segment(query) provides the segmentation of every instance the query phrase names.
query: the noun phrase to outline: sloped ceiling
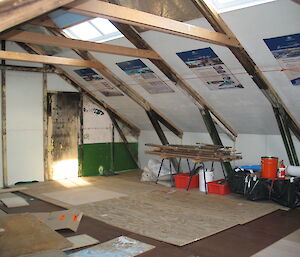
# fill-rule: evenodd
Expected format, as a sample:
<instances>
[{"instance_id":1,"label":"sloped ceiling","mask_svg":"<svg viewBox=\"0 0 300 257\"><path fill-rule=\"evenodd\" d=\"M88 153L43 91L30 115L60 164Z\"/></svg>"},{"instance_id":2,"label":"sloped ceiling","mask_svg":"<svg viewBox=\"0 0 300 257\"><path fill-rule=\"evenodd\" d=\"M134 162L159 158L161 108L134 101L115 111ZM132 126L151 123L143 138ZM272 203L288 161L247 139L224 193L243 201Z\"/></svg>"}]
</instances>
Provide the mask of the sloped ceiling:
<instances>
[{"instance_id":1,"label":"sloped ceiling","mask_svg":"<svg viewBox=\"0 0 300 257\"><path fill-rule=\"evenodd\" d=\"M154 31L146 31L141 34L144 39L193 87L235 128L239 133L262 134L275 134L279 133L271 107L269 103L239 63L227 48ZM254 60L265 73L267 77L295 117L300 121L300 87L293 86L285 74L280 71L280 67L262 39L292 34L299 33L300 21L299 17L300 6L291 1L280 0L272 2L221 14L222 17L249 53ZM150 95L145 90L122 71L115 63L135 59L128 57L97 53L93 53L95 57L108 67L120 78L142 95L152 104L173 121L182 129L187 132L207 132L198 110L194 104L153 65L147 60L142 61L160 76L159 77L174 89L176 93L168 93L156 95ZM231 89L215 91L210 91L200 79L196 78L183 62L177 57L176 52L211 47L243 85L245 89ZM103 97L100 92L98 97L102 98L127 117L136 123L142 129L151 129L151 125L142 109L126 96L110 97ZM211 29L207 21L203 18L198 18L187 23ZM123 38L109 42L110 44L133 47L127 39ZM79 58L69 51L65 51L64 56ZM66 70L76 77L69 66Z\"/></svg>"}]
</instances>

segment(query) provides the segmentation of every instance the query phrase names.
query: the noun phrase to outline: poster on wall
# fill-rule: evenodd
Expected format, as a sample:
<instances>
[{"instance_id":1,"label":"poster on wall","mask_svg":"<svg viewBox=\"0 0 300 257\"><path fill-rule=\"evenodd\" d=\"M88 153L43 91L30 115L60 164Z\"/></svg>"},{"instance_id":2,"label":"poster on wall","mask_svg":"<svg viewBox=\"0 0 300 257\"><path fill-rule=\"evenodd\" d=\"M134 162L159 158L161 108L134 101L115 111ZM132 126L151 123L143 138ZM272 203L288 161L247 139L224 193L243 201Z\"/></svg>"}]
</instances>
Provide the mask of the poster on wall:
<instances>
[{"instance_id":1,"label":"poster on wall","mask_svg":"<svg viewBox=\"0 0 300 257\"><path fill-rule=\"evenodd\" d=\"M229 70L226 66L215 53L210 47L206 48L176 53L179 58L188 66L195 75L201 79L210 90L214 90L234 88L244 88L241 84Z\"/></svg>"},{"instance_id":2,"label":"poster on wall","mask_svg":"<svg viewBox=\"0 0 300 257\"><path fill-rule=\"evenodd\" d=\"M126 74L132 78L140 85L150 94L170 93L175 91L172 89L164 82L147 66L139 59L135 59L135 60L128 61L117 63L116 63Z\"/></svg>"},{"instance_id":3,"label":"poster on wall","mask_svg":"<svg viewBox=\"0 0 300 257\"><path fill-rule=\"evenodd\" d=\"M104 96L108 97L117 96L123 96L123 94L116 89L111 83L104 78L98 73L92 69L90 68L84 68L82 69L74 70L75 73L90 84L92 84L96 90L101 92Z\"/></svg>"},{"instance_id":4,"label":"poster on wall","mask_svg":"<svg viewBox=\"0 0 300 257\"><path fill-rule=\"evenodd\" d=\"M278 37L266 39L264 41L274 56L277 60L287 76L291 82L293 86L300 86L300 33L296 34Z\"/></svg>"}]
</instances>

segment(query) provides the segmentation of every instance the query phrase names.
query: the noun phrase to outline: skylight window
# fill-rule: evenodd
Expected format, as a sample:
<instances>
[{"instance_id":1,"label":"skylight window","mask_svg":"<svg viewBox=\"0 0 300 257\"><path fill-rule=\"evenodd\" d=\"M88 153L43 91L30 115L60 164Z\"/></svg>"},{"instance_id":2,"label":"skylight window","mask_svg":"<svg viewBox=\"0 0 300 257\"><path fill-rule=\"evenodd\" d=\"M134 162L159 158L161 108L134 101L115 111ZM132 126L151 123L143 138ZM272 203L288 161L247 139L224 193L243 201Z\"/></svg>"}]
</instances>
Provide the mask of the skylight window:
<instances>
[{"instance_id":1,"label":"skylight window","mask_svg":"<svg viewBox=\"0 0 300 257\"><path fill-rule=\"evenodd\" d=\"M221 13L230 11L243 8L252 6L269 2L276 1L274 0L206 0L207 3L211 4L218 13Z\"/></svg>"},{"instance_id":2,"label":"skylight window","mask_svg":"<svg viewBox=\"0 0 300 257\"><path fill-rule=\"evenodd\" d=\"M97 42L103 42L118 38L123 37L123 36L117 29L109 20L101 18L96 18L89 20L73 26L65 29L63 31L70 37L74 39L76 39Z\"/></svg>"}]
</instances>

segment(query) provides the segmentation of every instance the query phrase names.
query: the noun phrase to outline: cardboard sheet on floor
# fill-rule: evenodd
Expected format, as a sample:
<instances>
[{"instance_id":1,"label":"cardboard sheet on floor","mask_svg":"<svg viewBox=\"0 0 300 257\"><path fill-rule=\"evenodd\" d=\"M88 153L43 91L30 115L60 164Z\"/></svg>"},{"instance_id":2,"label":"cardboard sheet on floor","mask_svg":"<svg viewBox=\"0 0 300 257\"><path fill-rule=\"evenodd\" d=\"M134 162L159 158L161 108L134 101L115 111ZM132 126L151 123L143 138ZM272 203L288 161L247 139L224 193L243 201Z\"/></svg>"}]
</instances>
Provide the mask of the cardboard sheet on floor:
<instances>
[{"instance_id":1,"label":"cardboard sheet on floor","mask_svg":"<svg viewBox=\"0 0 300 257\"><path fill-rule=\"evenodd\" d=\"M99 243L100 242L96 239L90 236L85 234L80 234L82 235L70 236L72 237L67 237L67 241L68 239L73 245L71 247L64 249L64 251L69 250L76 249L88 246L94 245Z\"/></svg>"},{"instance_id":2,"label":"cardboard sheet on floor","mask_svg":"<svg viewBox=\"0 0 300 257\"><path fill-rule=\"evenodd\" d=\"M179 190L169 194L159 191L146 192L137 195L82 205L76 207L85 213L85 214L114 226L168 243L180 246L190 243L222 231L238 224L242 224L267 214L279 208L273 204L267 204L252 202L245 200L232 199L224 196L199 194Z\"/></svg>"},{"instance_id":3,"label":"cardboard sheet on floor","mask_svg":"<svg viewBox=\"0 0 300 257\"><path fill-rule=\"evenodd\" d=\"M66 248L71 246L71 243L61 235L54 231L46 225L37 220L33 215L27 214L21 215L6 215L0 217L0 228L4 229L0 233L0 257L14 257L22 255L29 254L49 250L58 250Z\"/></svg>"},{"instance_id":4,"label":"cardboard sheet on floor","mask_svg":"<svg viewBox=\"0 0 300 257\"><path fill-rule=\"evenodd\" d=\"M269 256L276 257L299 257L300 253L300 229L296 230L296 231L281 239L267 247L255 254L250 257L271 257Z\"/></svg>"},{"instance_id":5,"label":"cardboard sheet on floor","mask_svg":"<svg viewBox=\"0 0 300 257\"><path fill-rule=\"evenodd\" d=\"M133 257L155 248L155 246L150 245L130 238L123 236L122 236L106 242L92 247L75 253L70 255L70 256L75 257L100 257L98 256L105 257Z\"/></svg>"},{"instance_id":6,"label":"cardboard sheet on floor","mask_svg":"<svg viewBox=\"0 0 300 257\"><path fill-rule=\"evenodd\" d=\"M116 198L122 197L127 195L112 191L100 189L96 187L81 187L77 188L72 188L65 190L52 192L42 194L53 199L61 201L71 205L79 205L87 203L99 201Z\"/></svg>"},{"instance_id":7,"label":"cardboard sheet on floor","mask_svg":"<svg viewBox=\"0 0 300 257\"><path fill-rule=\"evenodd\" d=\"M26 200L19 196L8 192L9 193L4 193L0 194L0 199L3 204L9 208L25 206L28 206L29 204Z\"/></svg>"},{"instance_id":8,"label":"cardboard sheet on floor","mask_svg":"<svg viewBox=\"0 0 300 257\"><path fill-rule=\"evenodd\" d=\"M76 232L80 223L83 214L80 210L70 209L72 210L67 210L51 212L47 213L31 213L36 217L42 222L48 225L51 229L55 230L64 229L69 229L75 232Z\"/></svg>"},{"instance_id":9,"label":"cardboard sheet on floor","mask_svg":"<svg viewBox=\"0 0 300 257\"><path fill-rule=\"evenodd\" d=\"M20 191L22 191L28 189L27 187L16 187L14 188L10 188L0 189L0 194L5 193Z\"/></svg>"}]
</instances>

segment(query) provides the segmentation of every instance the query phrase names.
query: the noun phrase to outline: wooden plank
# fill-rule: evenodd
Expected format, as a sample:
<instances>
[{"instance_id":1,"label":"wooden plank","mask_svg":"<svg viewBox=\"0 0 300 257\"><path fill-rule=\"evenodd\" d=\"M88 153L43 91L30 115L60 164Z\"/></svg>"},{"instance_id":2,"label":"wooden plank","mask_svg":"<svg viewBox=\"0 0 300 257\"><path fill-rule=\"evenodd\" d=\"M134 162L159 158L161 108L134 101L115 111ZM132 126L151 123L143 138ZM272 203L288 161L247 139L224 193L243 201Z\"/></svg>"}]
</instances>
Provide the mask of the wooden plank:
<instances>
[{"instance_id":1,"label":"wooden plank","mask_svg":"<svg viewBox=\"0 0 300 257\"><path fill-rule=\"evenodd\" d=\"M96 0L91 0L87 1L77 1L67 5L69 11L86 15L96 17L100 17L128 24L145 27L151 29L175 35L177 35L193 39L221 45L225 45L239 47L238 41L234 38L231 38L222 33L213 32L213 31L177 21L159 16L136 10Z\"/></svg>"},{"instance_id":2,"label":"wooden plank","mask_svg":"<svg viewBox=\"0 0 300 257\"><path fill-rule=\"evenodd\" d=\"M8 181L7 160L7 121L6 96L6 72L5 70L1 70L1 141L2 139L1 146L2 167L2 174L3 186L6 187L8 186ZM1 44L1 49L2 51L6 50L6 41L2 39ZM2 66L6 64L6 60L2 60L1 62Z\"/></svg>"},{"instance_id":3,"label":"wooden plank","mask_svg":"<svg viewBox=\"0 0 300 257\"><path fill-rule=\"evenodd\" d=\"M28 189L27 187L13 187L15 188L10 188L0 189L0 194L3 193L7 193L11 192L22 191Z\"/></svg>"},{"instance_id":4,"label":"wooden plank","mask_svg":"<svg viewBox=\"0 0 300 257\"><path fill-rule=\"evenodd\" d=\"M130 56L140 58L161 59L159 55L153 51L149 50L139 49L112 45L101 43L92 42L74 39L49 35L38 33L18 30L14 30L7 33L0 35L0 39L5 39L11 41L21 42L26 43L31 43L41 45L60 47L71 48L89 51L120 55L125 56Z\"/></svg>"},{"instance_id":5,"label":"wooden plank","mask_svg":"<svg viewBox=\"0 0 300 257\"><path fill-rule=\"evenodd\" d=\"M0 227L4 228L5 232L1 232L0 249L1 257L14 257L22 255L29 254L46 250L57 250L66 248L72 245L71 243L57 232L53 231L46 225L37 220L33 215L27 214L21 215L5 215L0 217Z\"/></svg>"},{"instance_id":6,"label":"wooden plank","mask_svg":"<svg viewBox=\"0 0 300 257\"><path fill-rule=\"evenodd\" d=\"M10 28L29 20L38 16L45 13L60 7L66 4L70 3L75 0L51 0L53 1L45 0L34 0L36 1L28 0L16 0L12 1L4 1L5 4L2 3L0 7L0 15L1 19L0 28L0 32L4 31Z\"/></svg>"},{"instance_id":7,"label":"wooden plank","mask_svg":"<svg viewBox=\"0 0 300 257\"><path fill-rule=\"evenodd\" d=\"M1 200L6 207L11 208L24 206L28 206L29 204L26 200L21 197L20 197L16 195L12 196L14 197L2 198L1 199Z\"/></svg>"},{"instance_id":8,"label":"wooden plank","mask_svg":"<svg viewBox=\"0 0 300 257\"><path fill-rule=\"evenodd\" d=\"M18 52L4 51L0 50L0 59L18 61L32 62L48 64L64 65L71 66L82 67L97 68L99 67L98 63L91 61L82 60L69 58L43 55L39 55L23 53Z\"/></svg>"},{"instance_id":9,"label":"wooden plank","mask_svg":"<svg viewBox=\"0 0 300 257\"><path fill-rule=\"evenodd\" d=\"M32 67L16 65L0 65L0 69L3 70L14 71L31 72L37 72L41 73L45 72L50 73L58 73L55 69L51 68L37 67Z\"/></svg>"},{"instance_id":10,"label":"wooden plank","mask_svg":"<svg viewBox=\"0 0 300 257\"><path fill-rule=\"evenodd\" d=\"M82 235L77 235L65 238L68 240L73 244L72 246L65 249L63 251L76 249L80 248L97 244L99 243L99 240L96 239L86 234L80 234Z\"/></svg>"}]
</instances>

